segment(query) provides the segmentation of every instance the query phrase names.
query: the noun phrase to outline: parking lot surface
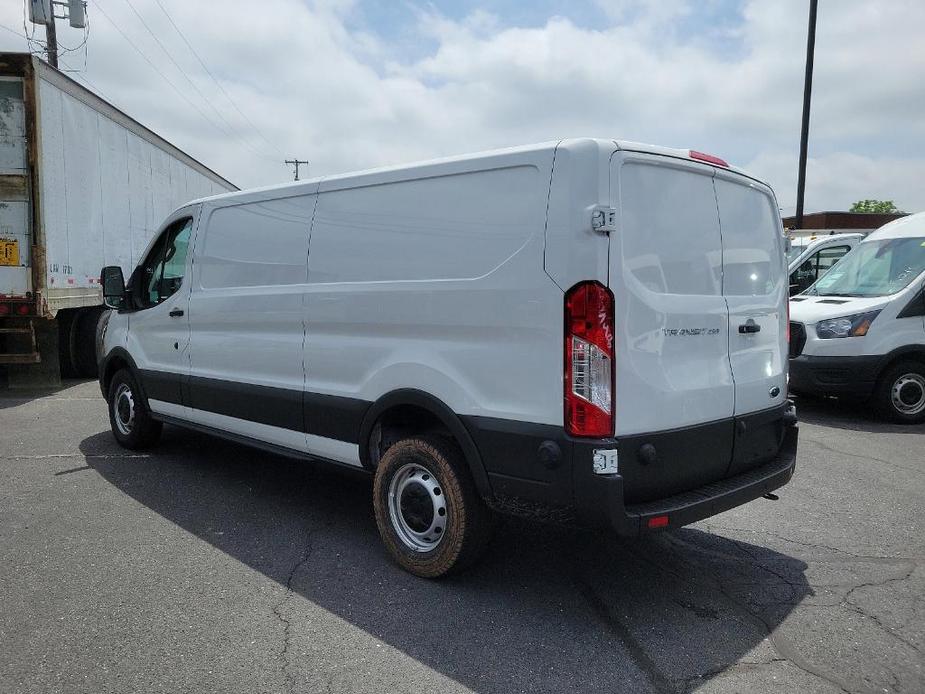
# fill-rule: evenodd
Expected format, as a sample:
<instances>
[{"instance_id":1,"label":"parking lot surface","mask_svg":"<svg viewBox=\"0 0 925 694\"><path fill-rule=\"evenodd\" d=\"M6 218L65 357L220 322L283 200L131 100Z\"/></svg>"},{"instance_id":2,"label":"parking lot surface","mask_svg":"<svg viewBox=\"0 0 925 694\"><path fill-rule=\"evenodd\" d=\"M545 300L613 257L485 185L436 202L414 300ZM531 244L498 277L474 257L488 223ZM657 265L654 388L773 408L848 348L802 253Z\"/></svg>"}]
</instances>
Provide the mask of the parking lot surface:
<instances>
[{"instance_id":1,"label":"parking lot surface","mask_svg":"<svg viewBox=\"0 0 925 694\"><path fill-rule=\"evenodd\" d=\"M74 382L52 393L0 392L0 692L501 692L923 692L925 679L925 429L893 426L867 419L863 411L828 402L800 402L800 451L796 476L775 501L760 500L690 527L641 541L618 540L603 534L504 520L484 562L456 578L435 582L416 578L391 565L378 540L371 504L371 482L168 426L157 449L131 454L115 445L96 382Z\"/></svg>"}]
</instances>

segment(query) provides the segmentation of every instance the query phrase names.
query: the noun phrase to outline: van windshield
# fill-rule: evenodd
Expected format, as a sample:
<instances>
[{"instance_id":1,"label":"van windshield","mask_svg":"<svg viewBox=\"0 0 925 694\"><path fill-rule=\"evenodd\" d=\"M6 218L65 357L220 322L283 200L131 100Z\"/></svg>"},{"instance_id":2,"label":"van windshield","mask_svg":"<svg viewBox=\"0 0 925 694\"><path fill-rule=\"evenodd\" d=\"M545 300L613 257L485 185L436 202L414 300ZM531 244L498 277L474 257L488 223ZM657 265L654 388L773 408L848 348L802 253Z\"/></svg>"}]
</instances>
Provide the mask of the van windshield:
<instances>
[{"instance_id":1,"label":"van windshield","mask_svg":"<svg viewBox=\"0 0 925 694\"><path fill-rule=\"evenodd\" d=\"M925 237L883 239L861 243L851 251L830 271L822 277L806 293L821 296L836 296L869 297L890 295L903 289L925 270Z\"/></svg>"}]
</instances>

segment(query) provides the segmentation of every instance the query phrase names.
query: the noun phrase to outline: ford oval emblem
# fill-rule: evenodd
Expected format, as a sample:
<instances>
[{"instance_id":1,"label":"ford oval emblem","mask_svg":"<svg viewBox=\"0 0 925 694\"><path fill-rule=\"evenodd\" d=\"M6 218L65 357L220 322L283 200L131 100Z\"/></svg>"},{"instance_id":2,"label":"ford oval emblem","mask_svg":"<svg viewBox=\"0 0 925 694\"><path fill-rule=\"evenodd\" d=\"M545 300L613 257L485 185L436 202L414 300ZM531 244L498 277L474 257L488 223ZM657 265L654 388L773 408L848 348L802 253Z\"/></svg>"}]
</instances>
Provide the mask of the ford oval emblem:
<instances>
[{"instance_id":1,"label":"ford oval emblem","mask_svg":"<svg viewBox=\"0 0 925 694\"><path fill-rule=\"evenodd\" d=\"M774 386L769 389L769 395L771 398L775 398L779 395L781 391L779 387L778 386Z\"/></svg>"}]
</instances>

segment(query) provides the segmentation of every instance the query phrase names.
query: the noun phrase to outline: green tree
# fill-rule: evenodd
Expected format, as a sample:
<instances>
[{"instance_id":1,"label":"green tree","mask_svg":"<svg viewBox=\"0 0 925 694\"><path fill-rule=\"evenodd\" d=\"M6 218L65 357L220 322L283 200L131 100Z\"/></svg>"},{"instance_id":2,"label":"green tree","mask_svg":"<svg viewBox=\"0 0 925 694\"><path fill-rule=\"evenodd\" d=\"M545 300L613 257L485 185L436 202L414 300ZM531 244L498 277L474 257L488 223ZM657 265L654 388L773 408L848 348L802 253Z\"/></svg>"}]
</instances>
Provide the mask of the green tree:
<instances>
[{"instance_id":1,"label":"green tree","mask_svg":"<svg viewBox=\"0 0 925 694\"><path fill-rule=\"evenodd\" d=\"M863 199L856 202L850 207L850 212L875 213L897 213L901 212L895 205L892 200Z\"/></svg>"}]
</instances>

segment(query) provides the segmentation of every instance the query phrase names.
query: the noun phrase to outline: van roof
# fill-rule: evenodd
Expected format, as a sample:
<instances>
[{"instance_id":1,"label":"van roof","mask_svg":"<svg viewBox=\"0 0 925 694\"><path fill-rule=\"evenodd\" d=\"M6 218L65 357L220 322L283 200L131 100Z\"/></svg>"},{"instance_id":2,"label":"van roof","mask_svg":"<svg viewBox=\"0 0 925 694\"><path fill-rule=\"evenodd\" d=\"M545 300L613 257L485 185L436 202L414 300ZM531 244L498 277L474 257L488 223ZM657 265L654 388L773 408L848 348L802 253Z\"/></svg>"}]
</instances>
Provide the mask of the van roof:
<instances>
[{"instance_id":1,"label":"van roof","mask_svg":"<svg viewBox=\"0 0 925 694\"><path fill-rule=\"evenodd\" d=\"M896 238L925 237L925 212L919 212L893 221L886 224L867 236L866 241L880 240L886 238Z\"/></svg>"},{"instance_id":2,"label":"van roof","mask_svg":"<svg viewBox=\"0 0 925 694\"><path fill-rule=\"evenodd\" d=\"M615 147L621 150L654 154L690 160L691 150L665 147L623 140L596 138L573 138L539 143L515 147L484 151L384 167L355 171L248 189L240 191L215 195L191 201L190 205L208 201L215 201L277 191L295 194L304 189L304 193L314 193L322 182L326 183L354 178L366 178L376 175L399 171L410 171L432 167L443 164L457 163L507 155L528 154L554 150L558 147L568 147L581 145L594 144L601 150L611 150ZM764 182L734 166L728 165L726 169L766 185Z\"/></svg>"}]
</instances>

